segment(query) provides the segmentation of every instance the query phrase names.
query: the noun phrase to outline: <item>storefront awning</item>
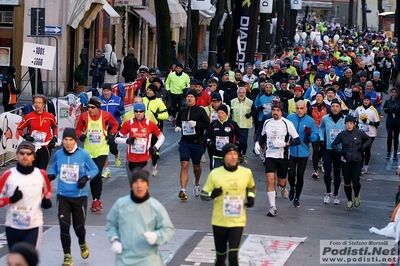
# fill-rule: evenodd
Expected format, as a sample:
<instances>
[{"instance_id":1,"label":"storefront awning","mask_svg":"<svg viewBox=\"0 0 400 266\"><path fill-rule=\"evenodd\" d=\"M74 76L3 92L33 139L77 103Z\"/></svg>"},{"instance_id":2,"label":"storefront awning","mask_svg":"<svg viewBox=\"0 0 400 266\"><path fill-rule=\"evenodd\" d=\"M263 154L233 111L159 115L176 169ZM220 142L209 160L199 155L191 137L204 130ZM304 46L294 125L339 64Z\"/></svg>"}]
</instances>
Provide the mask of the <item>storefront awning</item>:
<instances>
[{"instance_id":1,"label":"storefront awning","mask_svg":"<svg viewBox=\"0 0 400 266\"><path fill-rule=\"evenodd\" d=\"M98 13L103 9L107 13L111 20L112 25L119 23L119 15L112 6L110 6L106 0L68 0L67 17L67 25L71 26L71 27L76 29L80 25L86 28L90 28L92 21L96 19Z\"/></svg>"},{"instance_id":2,"label":"storefront awning","mask_svg":"<svg viewBox=\"0 0 400 266\"><path fill-rule=\"evenodd\" d=\"M105 12L110 18L110 24L113 25L119 24L120 18L120 16L110 4L105 0L103 0L104 2L103 9Z\"/></svg>"},{"instance_id":3,"label":"storefront awning","mask_svg":"<svg viewBox=\"0 0 400 266\"><path fill-rule=\"evenodd\" d=\"M96 17L98 13L102 10L103 6L104 0L68 0L67 17L67 25L71 26L71 27L76 29L80 25L86 28L90 27L91 23Z\"/></svg>"},{"instance_id":4,"label":"storefront awning","mask_svg":"<svg viewBox=\"0 0 400 266\"><path fill-rule=\"evenodd\" d=\"M186 12L180 4L174 0L168 0L168 3L171 16L171 20L170 27L173 28L186 27L187 21L187 16Z\"/></svg>"},{"instance_id":5,"label":"storefront awning","mask_svg":"<svg viewBox=\"0 0 400 266\"><path fill-rule=\"evenodd\" d=\"M150 12L147 9L143 8L142 9L138 8L132 8L132 10L136 13L142 18L149 23L149 24L151 28L155 28L156 26L156 17Z\"/></svg>"}]
</instances>

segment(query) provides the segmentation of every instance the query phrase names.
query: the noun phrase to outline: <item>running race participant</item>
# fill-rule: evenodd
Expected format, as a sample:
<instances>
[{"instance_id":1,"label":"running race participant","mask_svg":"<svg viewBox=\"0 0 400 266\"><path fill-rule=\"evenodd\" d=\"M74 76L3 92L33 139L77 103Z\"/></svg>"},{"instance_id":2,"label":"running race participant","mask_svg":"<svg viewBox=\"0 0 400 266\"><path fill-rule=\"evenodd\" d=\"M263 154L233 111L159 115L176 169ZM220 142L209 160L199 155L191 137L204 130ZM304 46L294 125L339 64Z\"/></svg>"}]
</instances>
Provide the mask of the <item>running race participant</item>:
<instances>
[{"instance_id":1,"label":"running race participant","mask_svg":"<svg viewBox=\"0 0 400 266\"><path fill-rule=\"evenodd\" d=\"M66 128L63 133L63 148L59 150L55 153L49 175L49 179L53 180L57 178L58 182L57 199L61 243L63 248L64 256L63 266L72 266L73 262L71 254L71 238L69 233L71 225L71 215L74 230L77 237L80 248L82 258L86 260L89 256L89 249L85 239L86 235L85 224L87 208L88 188L87 183L91 177L96 176L98 172L98 168L88 153L77 145L78 139L74 128Z\"/></svg>"},{"instance_id":2,"label":"running race participant","mask_svg":"<svg viewBox=\"0 0 400 266\"><path fill-rule=\"evenodd\" d=\"M213 207L212 222L214 239L216 254L216 259L214 265L219 266L227 265L225 263L227 257L231 266L239 266L238 260L239 250L244 228L246 224L246 209L253 207L255 195L255 184L251 170L245 167L239 166L239 155L237 147L233 143L228 143L222 148L223 166L216 168L211 171L203 188L201 194L201 199L208 201L214 200Z\"/></svg>"},{"instance_id":3,"label":"running race participant","mask_svg":"<svg viewBox=\"0 0 400 266\"><path fill-rule=\"evenodd\" d=\"M340 132L332 143L332 149L342 156L343 166L344 190L348 201L346 208L348 210L353 210L353 205L358 208L360 205L360 198L359 194L361 186L360 181L360 171L362 164L363 151L371 144L371 140L366 133L362 130L355 128L355 118L351 116L347 116L345 119L345 125L346 129ZM353 204L351 184L353 185L354 195L354 204ZM341 144L341 147L337 146Z\"/></svg>"},{"instance_id":4,"label":"running race participant","mask_svg":"<svg viewBox=\"0 0 400 266\"><path fill-rule=\"evenodd\" d=\"M270 208L266 216L274 217L277 213L277 210L275 202L276 191L275 190L275 171L277 172L278 182L281 192L282 197L286 199L288 198L288 192L286 188L286 177L288 169L289 155L289 146L296 146L301 143L299 136L292 122L282 117L283 103L278 101L273 101L271 108L273 118L270 119L264 122L262 131L260 136L255 144L254 150L259 156L261 148L260 145L266 143L265 162L265 168L267 183L267 193L270 205Z\"/></svg>"},{"instance_id":5,"label":"running race participant","mask_svg":"<svg viewBox=\"0 0 400 266\"><path fill-rule=\"evenodd\" d=\"M340 204L338 193L340 187L341 179L340 173L341 167L341 154L336 151L332 149L331 144L339 133L345 129L345 122L344 124L345 117L342 113L341 109L341 105L338 99L334 98L331 102L331 112L323 117L319 129L320 145L324 147L324 152L323 157L324 161L323 166L325 171L324 174L324 180L326 188L326 192L324 198L324 203L329 204L333 195L333 203L336 205ZM331 174L332 166L333 164L334 184L334 191L332 196L331 187Z\"/></svg>"},{"instance_id":6,"label":"running race participant","mask_svg":"<svg viewBox=\"0 0 400 266\"><path fill-rule=\"evenodd\" d=\"M289 200L293 202L293 207L300 207L300 201L299 201L304 182L304 174L307 164L309 153L309 146L310 142L314 143L319 141L319 136L317 127L313 119L307 115L307 105L305 101L299 100L296 104L296 113L288 115L287 119L292 122L299 135L300 141L300 145L290 147L290 154L289 163L288 180L290 185L289 196Z\"/></svg>"},{"instance_id":7,"label":"running race participant","mask_svg":"<svg viewBox=\"0 0 400 266\"><path fill-rule=\"evenodd\" d=\"M102 110L100 110L101 104L101 100L97 97L93 97L89 99L88 107L88 111L83 113L80 117L76 126L76 133L80 141L84 143L84 148L89 154L100 171L90 179L90 186L93 200L90 211L94 212L98 212L102 210L102 203L100 199L102 191L102 178L101 173L109 153L109 145L114 144L114 137L118 129L118 123L110 113Z\"/></svg>"},{"instance_id":8,"label":"running race participant","mask_svg":"<svg viewBox=\"0 0 400 266\"><path fill-rule=\"evenodd\" d=\"M24 242L34 245L37 251L40 245L43 229L43 215L42 208L47 209L52 206L51 200L52 188L49 180L45 171L34 166L35 154L35 144L24 140L18 147L16 152L17 162L16 166L4 172L0 179L0 207L8 206L5 216L5 232L7 240L8 249L11 250L16 243L20 242Z\"/></svg>"},{"instance_id":9,"label":"running race participant","mask_svg":"<svg viewBox=\"0 0 400 266\"><path fill-rule=\"evenodd\" d=\"M51 151L54 147L57 142L57 137L58 131L56 119L53 114L45 111L45 109L47 102L47 98L43 95L38 95L33 96L33 104L35 110L26 115L22 120L17 129L20 136L21 136L26 140L34 143L36 147L36 153L34 165L40 169L46 170L49 161L51 156ZM27 130L24 132L25 128Z\"/></svg>"},{"instance_id":10,"label":"running race participant","mask_svg":"<svg viewBox=\"0 0 400 266\"><path fill-rule=\"evenodd\" d=\"M149 171L150 167L149 161L152 155L155 155L157 151L166 139L156 124L145 118L146 109L144 103L136 103L133 108L135 117L123 123L119 133L119 136L115 139L116 143L122 144L125 143L129 145L127 151L126 164L127 178L130 185L132 182L132 172L135 167ZM152 146L152 136L156 136L157 140ZM122 136L128 136L126 138Z\"/></svg>"},{"instance_id":11,"label":"running race participant","mask_svg":"<svg viewBox=\"0 0 400 266\"><path fill-rule=\"evenodd\" d=\"M193 193L195 197L199 197L201 192L200 183L200 178L202 170L200 163L201 158L205 150L205 142L203 138L204 132L207 128L209 124L209 120L205 111L202 107L196 105L196 101L197 95L195 91L189 90L186 95L187 107L182 108L179 113L175 130L175 132L181 132L182 135L179 144L179 149L181 165L180 180L181 189L178 195L181 200L183 201L187 200L187 196L186 189L189 177L189 170L190 160L192 160L194 175L195 176Z\"/></svg>"}]
</instances>

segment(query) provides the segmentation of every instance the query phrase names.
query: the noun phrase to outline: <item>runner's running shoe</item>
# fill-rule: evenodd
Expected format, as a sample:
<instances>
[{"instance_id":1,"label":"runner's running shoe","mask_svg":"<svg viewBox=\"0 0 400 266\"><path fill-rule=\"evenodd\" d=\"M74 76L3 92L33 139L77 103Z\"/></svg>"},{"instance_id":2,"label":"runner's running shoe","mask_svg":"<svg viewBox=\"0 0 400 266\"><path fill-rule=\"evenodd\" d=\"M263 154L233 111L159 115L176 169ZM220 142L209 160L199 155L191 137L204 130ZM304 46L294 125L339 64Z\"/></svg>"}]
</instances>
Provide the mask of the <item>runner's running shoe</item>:
<instances>
[{"instance_id":1,"label":"runner's running shoe","mask_svg":"<svg viewBox=\"0 0 400 266\"><path fill-rule=\"evenodd\" d=\"M340 204L339 196L337 195L338 196L333 196L333 204L338 205Z\"/></svg>"},{"instance_id":2,"label":"runner's running shoe","mask_svg":"<svg viewBox=\"0 0 400 266\"><path fill-rule=\"evenodd\" d=\"M156 176L158 172L158 165L157 164L153 166L152 172L152 176Z\"/></svg>"},{"instance_id":3,"label":"runner's running shoe","mask_svg":"<svg viewBox=\"0 0 400 266\"><path fill-rule=\"evenodd\" d=\"M178 195L178 196L181 200L182 201L186 201L187 200L187 196L186 192L181 190Z\"/></svg>"},{"instance_id":4,"label":"runner's running shoe","mask_svg":"<svg viewBox=\"0 0 400 266\"><path fill-rule=\"evenodd\" d=\"M325 193L324 199L324 203L327 204L329 204L331 200L332 196L332 193Z\"/></svg>"},{"instance_id":5,"label":"runner's running shoe","mask_svg":"<svg viewBox=\"0 0 400 266\"><path fill-rule=\"evenodd\" d=\"M94 201L96 200L92 201L92 204L90 210L93 212L97 212L96 207L96 201Z\"/></svg>"},{"instance_id":6,"label":"runner's running shoe","mask_svg":"<svg viewBox=\"0 0 400 266\"><path fill-rule=\"evenodd\" d=\"M193 193L195 197L199 197L201 192L200 184L196 185L194 185Z\"/></svg>"},{"instance_id":7,"label":"runner's running shoe","mask_svg":"<svg viewBox=\"0 0 400 266\"><path fill-rule=\"evenodd\" d=\"M102 204L101 200L96 200L95 203L95 207L97 212L103 211L102 210Z\"/></svg>"},{"instance_id":8,"label":"runner's running shoe","mask_svg":"<svg viewBox=\"0 0 400 266\"><path fill-rule=\"evenodd\" d=\"M314 171L311 177L314 179L319 179L319 177L318 170L317 170L315 171Z\"/></svg>"},{"instance_id":9,"label":"runner's running shoe","mask_svg":"<svg viewBox=\"0 0 400 266\"><path fill-rule=\"evenodd\" d=\"M70 253L66 253L68 254L64 254L64 260L62 264L62 266L71 266L73 265L73 261Z\"/></svg>"},{"instance_id":10,"label":"runner's running shoe","mask_svg":"<svg viewBox=\"0 0 400 266\"><path fill-rule=\"evenodd\" d=\"M115 165L116 167L120 167L121 165L121 161L120 152L118 151L117 155L115 157Z\"/></svg>"},{"instance_id":11,"label":"runner's running shoe","mask_svg":"<svg viewBox=\"0 0 400 266\"><path fill-rule=\"evenodd\" d=\"M111 175L110 169L107 167L106 169L105 167L102 175L103 178L110 178L110 173Z\"/></svg>"},{"instance_id":12,"label":"runner's running shoe","mask_svg":"<svg viewBox=\"0 0 400 266\"><path fill-rule=\"evenodd\" d=\"M361 202L360 201L360 196L356 197L354 199L354 205L355 207L359 207Z\"/></svg>"},{"instance_id":13,"label":"runner's running shoe","mask_svg":"<svg viewBox=\"0 0 400 266\"><path fill-rule=\"evenodd\" d=\"M87 243L83 243L85 244L80 245L81 256L83 259L87 259L88 258L90 253L89 250Z\"/></svg>"},{"instance_id":14,"label":"runner's running shoe","mask_svg":"<svg viewBox=\"0 0 400 266\"><path fill-rule=\"evenodd\" d=\"M244 164L248 164L248 159L246 155L242 155L242 161Z\"/></svg>"},{"instance_id":15,"label":"runner's running shoe","mask_svg":"<svg viewBox=\"0 0 400 266\"><path fill-rule=\"evenodd\" d=\"M352 210L353 208L353 202L352 201L348 201L347 204L346 209L348 210Z\"/></svg>"},{"instance_id":16,"label":"runner's running shoe","mask_svg":"<svg viewBox=\"0 0 400 266\"><path fill-rule=\"evenodd\" d=\"M267 216L271 217L275 217L277 214L277 208L273 206L271 206L267 214Z\"/></svg>"},{"instance_id":17,"label":"runner's running shoe","mask_svg":"<svg viewBox=\"0 0 400 266\"><path fill-rule=\"evenodd\" d=\"M290 189L289 192L289 199L291 202L294 198L295 190L294 189Z\"/></svg>"},{"instance_id":18,"label":"runner's running shoe","mask_svg":"<svg viewBox=\"0 0 400 266\"><path fill-rule=\"evenodd\" d=\"M299 198L298 200L297 198L293 200L293 207L299 208L300 206Z\"/></svg>"},{"instance_id":19,"label":"runner's running shoe","mask_svg":"<svg viewBox=\"0 0 400 266\"><path fill-rule=\"evenodd\" d=\"M281 194L283 198L287 199L289 195L289 193L287 189L285 188L287 187L280 187L281 191Z\"/></svg>"}]
</instances>

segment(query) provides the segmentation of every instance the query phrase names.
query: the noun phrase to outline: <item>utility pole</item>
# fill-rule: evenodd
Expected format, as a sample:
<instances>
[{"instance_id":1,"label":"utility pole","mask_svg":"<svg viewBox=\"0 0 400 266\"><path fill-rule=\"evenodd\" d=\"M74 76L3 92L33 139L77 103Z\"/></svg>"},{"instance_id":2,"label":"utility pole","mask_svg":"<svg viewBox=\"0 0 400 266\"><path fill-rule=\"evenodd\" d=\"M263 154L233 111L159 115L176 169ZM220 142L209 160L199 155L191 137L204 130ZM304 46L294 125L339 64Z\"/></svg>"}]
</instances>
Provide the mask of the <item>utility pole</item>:
<instances>
[{"instance_id":1,"label":"utility pole","mask_svg":"<svg viewBox=\"0 0 400 266\"><path fill-rule=\"evenodd\" d=\"M189 34L191 34L191 0L188 0L187 12L187 16L186 35L186 40L185 59L185 63L184 72L186 73L190 73L191 71L190 67L189 66L189 53L190 45L189 38Z\"/></svg>"}]
</instances>

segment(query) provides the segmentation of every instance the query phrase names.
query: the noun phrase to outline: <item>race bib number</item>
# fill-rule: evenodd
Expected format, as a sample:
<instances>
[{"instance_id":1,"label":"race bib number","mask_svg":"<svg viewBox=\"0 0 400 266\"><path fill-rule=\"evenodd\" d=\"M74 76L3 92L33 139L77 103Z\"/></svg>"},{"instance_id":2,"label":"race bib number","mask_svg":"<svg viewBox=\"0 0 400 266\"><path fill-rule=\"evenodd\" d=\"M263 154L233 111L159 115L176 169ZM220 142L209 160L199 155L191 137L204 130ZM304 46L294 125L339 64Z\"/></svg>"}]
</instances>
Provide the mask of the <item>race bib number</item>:
<instances>
[{"instance_id":1,"label":"race bib number","mask_svg":"<svg viewBox=\"0 0 400 266\"><path fill-rule=\"evenodd\" d=\"M196 133L195 127L190 126L188 122L189 121L182 121L182 127L183 135L195 135Z\"/></svg>"},{"instance_id":2,"label":"race bib number","mask_svg":"<svg viewBox=\"0 0 400 266\"><path fill-rule=\"evenodd\" d=\"M44 143L46 139L47 133L35 130L33 130L31 136L33 137L35 142L38 143Z\"/></svg>"},{"instance_id":3,"label":"race bib number","mask_svg":"<svg viewBox=\"0 0 400 266\"><path fill-rule=\"evenodd\" d=\"M218 113L216 111L212 110L210 116L210 122L211 122L218 119Z\"/></svg>"},{"instance_id":4,"label":"race bib number","mask_svg":"<svg viewBox=\"0 0 400 266\"><path fill-rule=\"evenodd\" d=\"M343 130L340 129L331 129L329 133L330 133L330 141L333 142L336 138L338 134Z\"/></svg>"},{"instance_id":5,"label":"race bib number","mask_svg":"<svg viewBox=\"0 0 400 266\"><path fill-rule=\"evenodd\" d=\"M218 151L222 151L222 149L228 142L229 144L229 137L227 136L216 136L216 148Z\"/></svg>"},{"instance_id":6,"label":"race bib number","mask_svg":"<svg viewBox=\"0 0 400 266\"><path fill-rule=\"evenodd\" d=\"M140 154L145 154L146 152L146 146L147 142L146 138L136 138L136 139L133 145L131 145L131 153Z\"/></svg>"},{"instance_id":7,"label":"race bib number","mask_svg":"<svg viewBox=\"0 0 400 266\"><path fill-rule=\"evenodd\" d=\"M12 216L12 223L17 226L23 227L27 227L30 225L32 217L33 211L32 213L32 208L30 208L23 206L12 206L10 209Z\"/></svg>"},{"instance_id":8,"label":"race bib number","mask_svg":"<svg viewBox=\"0 0 400 266\"><path fill-rule=\"evenodd\" d=\"M264 107L263 111L264 115L270 114L271 112L271 104L264 104L263 107Z\"/></svg>"},{"instance_id":9,"label":"race bib number","mask_svg":"<svg viewBox=\"0 0 400 266\"><path fill-rule=\"evenodd\" d=\"M223 215L225 216L232 217L236 217L241 215L243 211L243 198L240 196L224 196L223 205Z\"/></svg>"},{"instance_id":10,"label":"race bib number","mask_svg":"<svg viewBox=\"0 0 400 266\"><path fill-rule=\"evenodd\" d=\"M360 130L361 130L365 132L369 132L369 125L364 124L360 124Z\"/></svg>"},{"instance_id":11,"label":"race bib number","mask_svg":"<svg viewBox=\"0 0 400 266\"><path fill-rule=\"evenodd\" d=\"M60 180L62 181L69 184L73 184L77 182L79 178L79 166L77 165L73 165L63 164L61 165Z\"/></svg>"},{"instance_id":12,"label":"race bib number","mask_svg":"<svg viewBox=\"0 0 400 266\"><path fill-rule=\"evenodd\" d=\"M347 98L351 98L352 94L352 89L350 88L345 88L344 90L344 94Z\"/></svg>"},{"instance_id":13,"label":"race bib number","mask_svg":"<svg viewBox=\"0 0 400 266\"><path fill-rule=\"evenodd\" d=\"M88 130L88 142L91 144L101 144L102 138L103 133L102 130Z\"/></svg>"}]
</instances>

